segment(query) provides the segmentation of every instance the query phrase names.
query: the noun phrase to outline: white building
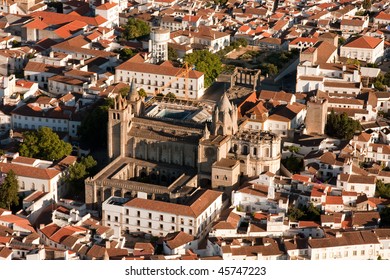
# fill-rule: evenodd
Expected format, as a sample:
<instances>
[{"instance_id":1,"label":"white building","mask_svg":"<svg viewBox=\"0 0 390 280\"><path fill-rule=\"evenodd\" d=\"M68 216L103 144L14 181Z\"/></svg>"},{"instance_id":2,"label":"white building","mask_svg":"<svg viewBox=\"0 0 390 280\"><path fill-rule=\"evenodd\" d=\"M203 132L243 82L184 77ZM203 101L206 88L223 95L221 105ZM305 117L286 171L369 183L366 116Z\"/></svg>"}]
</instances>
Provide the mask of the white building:
<instances>
[{"instance_id":1,"label":"white building","mask_svg":"<svg viewBox=\"0 0 390 280\"><path fill-rule=\"evenodd\" d=\"M127 202L127 199L115 197L111 197L104 202L102 206L102 222L104 226L108 226L114 229L115 235L121 234L122 231L139 232L143 232L151 234L155 236L163 236L172 232L181 231L197 237L207 233L210 225L219 215L222 205L222 193L215 191L208 190L200 192L194 195L198 197L188 205L174 204L166 202L141 198L135 198Z\"/></svg>"},{"instance_id":2,"label":"white building","mask_svg":"<svg viewBox=\"0 0 390 280\"><path fill-rule=\"evenodd\" d=\"M53 99L55 103L51 103L50 98L43 97L32 103L26 104L14 109L11 113L12 128L17 129L26 129L33 130L38 129L41 127L48 127L57 132L63 132L67 133L72 137L78 137L77 131L81 124L81 120L78 116L77 107L68 107L60 106L56 103L56 99Z\"/></svg>"},{"instance_id":3,"label":"white building","mask_svg":"<svg viewBox=\"0 0 390 280\"><path fill-rule=\"evenodd\" d=\"M368 161L374 162L378 162L384 165L385 166L389 166L390 168L390 146L386 144L377 144L371 143L368 147L368 151L366 157L365 155L365 160Z\"/></svg>"},{"instance_id":4,"label":"white building","mask_svg":"<svg viewBox=\"0 0 390 280\"><path fill-rule=\"evenodd\" d=\"M315 90L319 90L330 93L344 93L357 95L360 91L361 85L361 77L358 66L352 65L347 65L339 63L325 63L317 65L312 65L312 63L306 61L299 64L297 68L297 75L296 92L307 92Z\"/></svg>"},{"instance_id":5,"label":"white building","mask_svg":"<svg viewBox=\"0 0 390 280\"><path fill-rule=\"evenodd\" d=\"M119 25L119 16L120 8L118 4L110 1L111 2L105 3L95 8L95 14L101 16L106 19L109 23L107 26L113 28Z\"/></svg>"},{"instance_id":6,"label":"white building","mask_svg":"<svg viewBox=\"0 0 390 280\"><path fill-rule=\"evenodd\" d=\"M129 83L134 79L137 89L143 89L148 93L153 93L160 92L165 95L170 92L179 98L197 99L204 95L204 74L198 71L189 69L187 74L186 69L174 67L171 63L167 62L160 65L145 63L145 60L139 55L137 55L117 67L115 71L115 81Z\"/></svg>"},{"instance_id":7,"label":"white building","mask_svg":"<svg viewBox=\"0 0 390 280\"><path fill-rule=\"evenodd\" d=\"M326 238L314 239L309 239L308 244L308 251L309 259L314 260L332 260L337 259L360 260L378 259L377 258L381 250L381 245L375 233L371 231L354 231L350 232L337 232L333 235L328 234Z\"/></svg>"},{"instance_id":8,"label":"white building","mask_svg":"<svg viewBox=\"0 0 390 280\"><path fill-rule=\"evenodd\" d=\"M364 36L354 39L346 44L340 48L340 57L343 57L352 59L356 59L368 62L369 63L375 63L379 61L384 55L384 40L379 38Z\"/></svg>"},{"instance_id":9,"label":"white building","mask_svg":"<svg viewBox=\"0 0 390 280\"><path fill-rule=\"evenodd\" d=\"M367 195L367 197L372 197L375 195L376 181L376 177L374 176L352 175L350 174L339 174L337 177L337 188L341 189L345 191L350 192L350 191L358 193L358 194L363 193Z\"/></svg>"},{"instance_id":10,"label":"white building","mask_svg":"<svg viewBox=\"0 0 390 280\"><path fill-rule=\"evenodd\" d=\"M62 181L63 171L59 166L63 161L64 166L68 166L68 159L73 164L77 158L71 156L64 159L60 162L58 166L53 166L53 162L19 156L17 152L10 163L4 161L0 163L1 173L7 173L12 169L17 177L19 186L19 192L28 195L35 191L40 191L44 193L51 193L51 198L56 201L67 192L63 185L63 179Z\"/></svg>"}]
</instances>

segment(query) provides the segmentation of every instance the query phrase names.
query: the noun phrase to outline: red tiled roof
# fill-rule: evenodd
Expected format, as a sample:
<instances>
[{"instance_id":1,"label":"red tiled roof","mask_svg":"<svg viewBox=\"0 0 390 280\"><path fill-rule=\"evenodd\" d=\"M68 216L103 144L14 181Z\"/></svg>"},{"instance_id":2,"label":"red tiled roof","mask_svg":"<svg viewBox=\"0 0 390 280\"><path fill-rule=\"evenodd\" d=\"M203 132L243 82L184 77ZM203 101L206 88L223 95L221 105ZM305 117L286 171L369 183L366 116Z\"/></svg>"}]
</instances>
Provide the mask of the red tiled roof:
<instances>
[{"instance_id":1,"label":"red tiled roof","mask_svg":"<svg viewBox=\"0 0 390 280\"><path fill-rule=\"evenodd\" d=\"M72 21L77 20L81 21L93 26L98 26L106 22L107 22L107 20L100 16L90 17L82 16L78 15L62 14L54 12L43 11L39 11L30 14L31 17L41 19L45 24L50 25L54 25L67 23Z\"/></svg>"},{"instance_id":2,"label":"red tiled roof","mask_svg":"<svg viewBox=\"0 0 390 280\"><path fill-rule=\"evenodd\" d=\"M341 196L332 196L328 195L326 198L326 202L325 203L329 205L343 205L343 201Z\"/></svg>"},{"instance_id":3,"label":"red tiled roof","mask_svg":"<svg viewBox=\"0 0 390 280\"><path fill-rule=\"evenodd\" d=\"M98 10L108 10L113 8L118 5L116 4L118 3L106 3L101 5L95 8Z\"/></svg>"},{"instance_id":4,"label":"red tiled roof","mask_svg":"<svg viewBox=\"0 0 390 280\"><path fill-rule=\"evenodd\" d=\"M386 12L381 11L375 18L376 19L381 19L390 21L390 14L384 13Z\"/></svg>"},{"instance_id":5,"label":"red tiled roof","mask_svg":"<svg viewBox=\"0 0 390 280\"><path fill-rule=\"evenodd\" d=\"M22 165L9 163L0 163L0 168L3 170L1 171L7 173L11 170L13 170L17 176L27 177L31 178L44 179L48 180L52 179L61 173L58 170L45 168L46 169Z\"/></svg>"},{"instance_id":6,"label":"red tiled roof","mask_svg":"<svg viewBox=\"0 0 390 280\"><path fill-rule=\"evenodd\" d=\"M139 198L135 198L123 205L127 207L132 207L142 209L147 209L159 212L172 213L179 215L187 216L192 217L197 217L211 205L216 199L222 195L222 193L215 191L209 190L204 191L191 205L187 205L175 204L161 201L144 199Z\"/></svg>"},{"instance_id":7,"label":"red tiled roof","mask_svg":"<svg viewBox=\"0 0 390 280\"><path fill-rule=\"evenodd\" d=\"M354 48L358 48L373 49L377 47L383 40L378 38L365 36L363 36L355 39L343 46L344 47Z\"/></svg>"},{"instance_id":8,"label":"red tiled roof","mask_svg":"<svg viewBox=\"0 0 390 280\"><path fill-rule=\"evenodd\" d=\"M121 70L153 74L171 76L177 76L186 70L179 68L167 66L157 65L146 63L144 61L138 54L131 59L128 60L117 67L116 68L117 70ZM203 76L203 73L195 70L189 70L189 78L197 79Z\"/></svg>"}]
</instances>

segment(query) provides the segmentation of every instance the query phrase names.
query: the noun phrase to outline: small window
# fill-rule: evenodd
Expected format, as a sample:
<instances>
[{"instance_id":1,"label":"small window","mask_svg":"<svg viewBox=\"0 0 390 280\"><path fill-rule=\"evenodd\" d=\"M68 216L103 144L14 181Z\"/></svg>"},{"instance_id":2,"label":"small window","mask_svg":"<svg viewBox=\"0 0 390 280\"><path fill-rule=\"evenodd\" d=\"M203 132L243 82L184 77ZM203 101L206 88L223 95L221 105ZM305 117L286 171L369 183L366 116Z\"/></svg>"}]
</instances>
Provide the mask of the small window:
<instances>
[{"instance_id":1,"label":"small window","mask_svg":"<svg viewBox=\"0 0 390 280\"><path fill-rule=\"evenodd\" d=\"M140 211L137 211L137 217L140 217Z\"/></svg>"},{"instance_id":2,"label":"small window","mask_svg":"<svg viewBox=\"0 0 390 280\"><path fill-rule=\"evenodd\" d=\"M111 219L110 215L107 215L107 220L110 221Z\"/></svg>"},{"instance_id":3,"label":"small window","mask_svg":"<svg viewBox=\"0 0 390 280\"><path fill-rule=\"evenodd\" d=\"M153 214L149 213L148 214L149 219L152 219L152 215Z\"/></svg>"}]
</instances>

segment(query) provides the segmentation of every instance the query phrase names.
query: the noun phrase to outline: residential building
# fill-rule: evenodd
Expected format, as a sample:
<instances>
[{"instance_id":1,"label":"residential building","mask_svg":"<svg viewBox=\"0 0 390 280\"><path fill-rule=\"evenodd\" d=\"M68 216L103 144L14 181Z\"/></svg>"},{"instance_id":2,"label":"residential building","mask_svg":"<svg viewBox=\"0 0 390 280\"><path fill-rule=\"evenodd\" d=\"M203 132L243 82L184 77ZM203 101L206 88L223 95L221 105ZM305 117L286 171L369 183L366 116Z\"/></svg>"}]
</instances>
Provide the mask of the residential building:
<instances>
[{"instance_id":1,"label":"residential building","mask_svg":"<svg viewBox=\"0 0 390 280\"><path fill-rule=\"evenodd\" d=\"M195 70L189 70L188 74L185 73L185 69L174 67L169 62L158 65L148 64L140 55L137 55L115 68L115 81L129 83L134 79L135 87L138 89L143 89L149 93L160 93L165 94L172 92L177 98L199 99L204 93L204 74Z\"/></svg>"},{"instance_id":2,"label":"residential building","mask_svg":"<svg viewBox=\"0 0 390 280\"><path fill-rule=\"evenodd\" d=\"M356 59L368 62L369 63L376 63L381 60L384 55L384 40L379 38L363 36L352 39L350 42L348 42L340 48L340 57L343 57L352 59Z\"/></svg>"},{"instance_id":3,"label":"residential building","mask_svg":"<svg viewBox=\"0 0 390 280\"><path fill-rule=\"evenodd\" d=\"M203 236L208 233L211 222L218 218L222 205L222 193L209 190L204 191L200 191L193 195L192 200L187 204L175 204L163 201L151 200L144 198L134 198L130 200L123 198L115 197L111 197L103 203L102 207L103 225L108 226L114 229L115 234L121 234L121 232L143 232L151 234L155 236L164 236L169 233L179 231L198 237Z\"/></svg>"}]
</instances>

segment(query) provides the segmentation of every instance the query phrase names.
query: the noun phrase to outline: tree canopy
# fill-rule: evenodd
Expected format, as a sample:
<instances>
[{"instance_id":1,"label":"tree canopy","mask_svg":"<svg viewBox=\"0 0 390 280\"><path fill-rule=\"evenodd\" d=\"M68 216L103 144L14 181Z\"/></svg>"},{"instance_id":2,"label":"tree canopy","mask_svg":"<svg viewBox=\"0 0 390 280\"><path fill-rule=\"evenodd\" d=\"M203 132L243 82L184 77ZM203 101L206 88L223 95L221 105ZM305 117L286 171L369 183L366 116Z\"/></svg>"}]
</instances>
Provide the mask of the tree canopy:
<instances>
[{"instance_id":1,"label":"tree canopy","mask_svg":"<svg viewBox=\"0 0 390 280\"><path fill-rule=\"evenodd\" d=\"M71 196L79 195L82 197L84 197L82 194L84 190L83 185L84 187L84 179L91 175L92 175L96 172L95 168L97 164L96 160L92 156L82 157L81 162L77 162L69 167L69 173L67 177L66 176L66 181L69 187Z\"/></svg>"},{"instance_id":2,"label":"tree canopy","mask_svg":"<svg viewBox=\"0 0 390 280\"><path fill-rule=\"evenodd\" d=\"M289 158L288 156L287 158L282 160L283 165L291 172L294 173L299 173L303 166L303 161L302 159L297 157L292 154Z\"/></svg>"},{"instance_id":3,"label":"tree canopy","mask_svg":"<svg viewBox=\"0 0 390 280\"><path fill-rule=\"evenodd\" d=\"M19 152L21 156L36 158L47 160L57 160L61 159L65 156L69 155L72 151L72 146L60 139L58 135L49 128L47 127L42 127L35 131L30 131L23 133L24 138L22 144L20 145Z\"/></svg>"},{"instance_id":4,"label":"tree canopy","mask_svg":"<svg viewBox=\"0 0 390 280\"><path fill-rule=\"evenodd\" d=\"M173 61L174 61L178 59L178 54L176 50L169 46L168 47L168 60Z\"/></svg>"},{"instance_id":5,"label":"tree canopy","mask_svg":"<svg viewBox=\"0 0 390 280\"><path fill-rule=\"evenodd\" d=\"M119 53L120 57L121 60L125 61L132 57L133 56L138 52L136 51L135 51L129 48L122 48L122 49L118 51L114 51L118 53Z\"/></svg>"},{"instance_id":6,"label":"tree canopy","mask_svg":"<svg viewBox=\"0 0 390 280\"><path fill-rule=\"evenodd\" d=\"M89 114L85 116L81 123L79 131L80 138L82 143L94 149L106 147L107 143L107 135L108 113L108 109L113 106L113 99L108 98L103 101L99 102L95 108L91 110Z\"/></svg>"},{"instance_id":7,"label":"tree canopy","mask_svg":"<svg viewBox=\"0 0 390 280\"><path fill-rule=\"evenodd\" d=\"M15 174L13 170L10 170L5 178L3 182L0 186L0 208L10 209L13 205L17 206L19 204L18 191L19 187L18 186L18 182Z\"/></svg>"},{"instance_id":8,"label":"tree canopy","mask_svg":"<svg viewBox=\"0 0 390 280\"><path fill-rule=\"evenodd\" d=\"M377 180L376 185L376 196L378 196L384 198L390 198L390 184L384 184L381 180Z\"/></svg>"},{"instance_id":9,"label":"tree canopy","mask_svg":"<svg viewBox=\"0 0 390 280\"><path fill-rule=\"evenodd\" d=\"M371 8L372 2L371 4L371 0L364 0L363 3L363 8L367 10Z\"/></svg>"},{"instance_id":10,"label":"tree canopy","mask_svg":"<svg viewBox=\"0 0 390 280\"><path fill-rule=\"evenodd\" d=\"M208 50L199 50L185 56L184 59L190 66L194 65L198 71L203 72L205 76L204 81L205 79L205 87L209 87L214 81L222 71L222 64L220 59L218 55L210 53Z\"/></svg>"},{"instance_id":11,"label":"tree canopy","mask_svg":"<svg viewBox=\"0 0 390 280\"><path fill-rule=\"evenodd\" d=\"M341 114L335 114L334 109L333 111L332 109L331 114L328 115L327 122L325 128L326 133L330 136L342 139L350 140L353 136L356 131L360 131L361 130L361 126L359 122L348 117L346 113L344 112Z\"/></svg>"},{"instance_id":12,"label":"tree canopy","mask_svg":"<svg viewBox=\"0 0 390 280\"><path fill-rule=\"evenodd\" d=\"M320 221L320 214L321 216L320 210L319 210L311 203L310 202L309 206L304 206L300 205L297 207L290 207L288 211L288 216L291 221L299 221L301 220L306 221Z\"/></svg>"},{"instance_id":13,"label":"tree canopy","mask_svg":"<svg viewBox=\"0 0 390 280\"><path fill-rule=\"evenodd\" d=\"M150 29L149 25L145 22L141 20L133 18L130 18L127 23L124 27L124 30L122 34L123 38L127 40L131 40L139 38L150 34Z\"/></svg>"}]
</instances>

